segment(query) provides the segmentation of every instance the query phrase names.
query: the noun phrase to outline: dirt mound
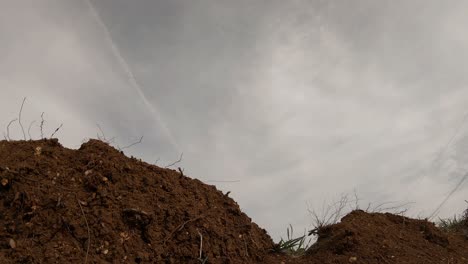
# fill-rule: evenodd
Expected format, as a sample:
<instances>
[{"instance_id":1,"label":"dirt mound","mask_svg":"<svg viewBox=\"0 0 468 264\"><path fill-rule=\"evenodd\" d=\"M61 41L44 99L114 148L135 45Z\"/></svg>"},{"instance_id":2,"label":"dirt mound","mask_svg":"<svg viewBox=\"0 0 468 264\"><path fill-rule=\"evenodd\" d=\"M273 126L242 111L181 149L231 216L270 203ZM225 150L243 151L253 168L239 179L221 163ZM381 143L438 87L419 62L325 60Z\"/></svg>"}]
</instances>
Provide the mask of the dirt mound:
<instances>
[{"instance_id":1,"label":"dirt mound","mask_svg":"<svg viewBox=\"0 0 468 264\"><path fill-rule=\"evenodd\" d=\"M425 220L417 220L387 213L367 213L363 211L354 211L343 218L340 223L322 228L319 232L318 242L309 250L308 260L320 259L319 262L308 261L303 263L415 263L468 263L468 240L463 234L442 232L432 223Z\"/></svg>"},{"instance_id":2,"label":"dirt mound","mask_svg":"<svg viewBox=\"0 0 468 264\"><path fill-rule=\"evenodd\" d=\"M206 263L259 263L274 245L270 237L239 209L237 203L214 187L186 177L173 170L159 168L136 159L126 157L119 151L100 141L92 140L84 144L77 150L66 149L55 140L0 142L0 257L1 263L83 263L86 259L88 263L201 263L207 258Z\"/></svg>"},{"instance_id":3,"label":"dirt mound","mask_svg":"<svg viewBox=\"0 0 468 264\"><path fill-rule=\"evenodd\" d=\"M121 152L98 140L91 140L76 150L64 148L55 140L0 142L0 263L269 263L468 263L468 236L460 232L443 232L427 221L412 219L396 215L355 211L344 217L340 223L318 229L318 240L304 256L296 258L273 252L276 247L266 231L260 228L241 212L236 202L212 186L189 178L174 170L160 168L126 156Z\"/></svg>"}]
</instances>

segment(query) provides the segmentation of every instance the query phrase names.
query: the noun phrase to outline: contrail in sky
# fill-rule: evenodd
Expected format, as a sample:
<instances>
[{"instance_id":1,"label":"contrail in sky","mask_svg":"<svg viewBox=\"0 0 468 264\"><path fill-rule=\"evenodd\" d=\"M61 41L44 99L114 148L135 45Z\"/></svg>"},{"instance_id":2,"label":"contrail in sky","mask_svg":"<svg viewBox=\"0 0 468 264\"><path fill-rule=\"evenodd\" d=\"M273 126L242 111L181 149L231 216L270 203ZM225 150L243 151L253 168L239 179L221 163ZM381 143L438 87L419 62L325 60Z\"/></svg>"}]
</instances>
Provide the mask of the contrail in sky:
<instances>
[{"instance_id":1,"label":"contrail in sky","mask_svg":"<svg viewBox=\"0 0 468 264\"><path fill-rule=\"evenodd\" d=\"M148 108L156 122L162 127L164 133L169 140L170 144L174 147L177 152L180 152L180 149L177 143L170 130L162 118L160 112L156 107L152 105L146 97L141 87L137 81L133 72L126 61L123 57L116 44L113 40L108 28L102 20L99 14L90 0L84 0L87 4L92 14L96 21L101 27L104 32L106 40L109 44L115 57L117 58L118 62L125 72L127 74L130 85L134 88L147 108Z\"/></svg>"}]
</instances>

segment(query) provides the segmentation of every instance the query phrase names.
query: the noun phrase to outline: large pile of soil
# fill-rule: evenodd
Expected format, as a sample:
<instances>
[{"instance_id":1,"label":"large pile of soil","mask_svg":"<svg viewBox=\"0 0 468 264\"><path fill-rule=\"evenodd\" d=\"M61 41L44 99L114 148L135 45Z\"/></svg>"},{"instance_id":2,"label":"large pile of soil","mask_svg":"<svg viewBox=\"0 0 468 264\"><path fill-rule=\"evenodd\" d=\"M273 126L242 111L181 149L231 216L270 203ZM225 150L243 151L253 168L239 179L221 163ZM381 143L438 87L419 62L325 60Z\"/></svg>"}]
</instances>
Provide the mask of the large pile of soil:
<instances>
[{"instance_id":1,"label":"large pile of soil","mask_svg":"<svg viewBox=\"0 0 468 264\"><path fill-rule=\"evenodd\" d=\"M389 214L369 213L355 211L343 218L341 223L319 229L317 242L303 257L295 258L274 252L275 246L269 235L240 210L236 202L212 186L189 178L174 170L160 168L126 156L121 152L98 140L91 140L76 150L64 148L55 140L33 141L0 141L0 263L344 263L468 263L468 239L463 233L445 233L436 228L432 223Z\"/></svg>"},{"instance_id":2,"label":"large pile of soil","mask_svg":"<svg viewBox=\"0 0 468 264\"><path fill-rule=\"evenodd\" d=\"M199 263L201 247L201 259L209 258L205 263L253 263L261 261L266 253L274 246L272 239L243 213L235 202L214 187L184 176L174 170L164 169L125 156L119 151L100 141L92 140L84 144L77 150L66 149L55 140L0 142L0 240L0 263L82 263L87 259L87 263Z\"/></svg>"}]
</instances>

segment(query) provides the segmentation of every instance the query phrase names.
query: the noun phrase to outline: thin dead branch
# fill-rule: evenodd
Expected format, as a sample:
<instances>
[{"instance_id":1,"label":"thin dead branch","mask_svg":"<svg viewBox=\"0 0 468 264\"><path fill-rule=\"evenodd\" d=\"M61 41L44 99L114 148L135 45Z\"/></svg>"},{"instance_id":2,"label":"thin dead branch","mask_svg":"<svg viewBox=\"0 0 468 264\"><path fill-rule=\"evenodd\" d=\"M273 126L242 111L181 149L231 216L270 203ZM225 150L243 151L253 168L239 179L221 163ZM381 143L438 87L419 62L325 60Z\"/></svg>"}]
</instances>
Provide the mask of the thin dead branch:
<instances>
[{"instance_id":1,"label":"thin dead branch","mask_svg":"<svg viewBox=\"0 0 468 264\"><path fill-rule=\"evenodd\" d=\"M41 122L39 127L40 127L41 140L42 139L44 139L43 126L45 122L44 117L43 119L44 113L43 111L41 114Z\"/></svg>"},{"instance_id":2,"label":"thin dead branch","mask_svg":"<svg viewBox=\"0 0 468 264\"><path fill-rule=\"evenodd\" d=\"M359 202L360 200L357 194L357 192L358 191L354 190L354 208L351 209L354 210L358 210L360 209Z\"/></svg>"},{"instance_id":3,"label":"thin dead branch","mask_svg":"<svg viewBox=\"0 0 468 264\"><path fill-rule=\"evenodd\" d=\"M450 198L459 188L464 182L468 177L468 172L467 172L455 186L451 191L442 201L429 217L428 219L430 220L438 214L440 210Z\"/></svg>"},{"instance_id":4,"label":"thin dead branch","mask_svg":"<svg viewBox=\"0 0 468 264\"><path fill-rule=\"evenodd\" d=\"M101 134L97 133L97 139L102 141L108 144L114 143L115 141L115 137L113 137L109 139L108 140L103 131L103 130L99 124L96 124L96 125L98 128Z\"/></svg>"},{"instance_id":5,"label":"thin dead branch","mask_svg":"<svg viewBox=\"0 0 468 264\"><path fill-rule=\"evenodd\" d=\"M63 123L57 128L56 129L51 135L50 138L51 138L62 128L63 124Z\"/></svg>"},{"instance_id":6,"label":"thin dead branch","mask_svg":"<svg viewBox=\"0 0 468 264\"><path fill-rule=\"evenodd\" d=\"M26 97L24 97L22 102L21 107L19 112L19 116L18 121L22 131L23 135L23 139L26 140L26 136L24 128L21 122L21 119L23 107L26 100Z\"/></svg>"},{"instance_id":7,"label":"thin dead branch","mask_svg":"<svg viewBox=\"0 0 468 264\"><path fill-rule=\"evenodd\" d=\"M376 213L389 212L393 214L399 215L403 215L408 211L407 206L408 206L413 203L411 202L404 203L392 202L383 202L379 204L373 207L372 208L370 203L365 212Z\"/></svg>"},{"instance_id":8,"label":"thin dead branch","mask_svg":"<svg viewBox=\"0 0 468 264\"><path fill-rule=\"evenodd\" d=\"M30 124L28 128L28 135L30 140L32 140L31 133L30 132L32 125L37 121L33 120Z\"/></svg>"},{"instance_id":9,"label":"thin dead branch","mask_svg":"<svg viewBox=\"0 0 468 264\"><path fill-rule=\"evenodd\" d=\"M125 146L119 149L121 150L129 148L133 146L141 143L143 139L143 137L142 135L138 141L131 144L127 146Z\"/></svg>"},{"instance_id":10,"label":"thin dead branch","mask_svg":"<svg viewBox=\"0 0 468 264\"><path fill-rule=\"evenodd\" d=\"M246 239L245 241L245 236L241 237L243 238L245 249L245 256L248 257L249 257L248 249Z\"/></svg>"},{"instance_id":11,"label":"thin dead branch","mask_svg":"<svg viewBox=\"0 0 468 264\"><path fill-rule=\"evenodd\" d=\"M168 168L175 165L176 164L181 162L183 157L183 152L182 152L178 160L164 167L167 168Z\"/></svg>"},{"instance_id":12,"label":"thin dead branch","mask_svg":"<svg viewBox=\"0 0 468 264\"><path fill-rule=\"evenodd\" d=\"M113 137L109 139L108 140L104 132L103 131L103 130L99 124L96 124L96 125L98 128L100 132L100 133L101 134L97 133L97 138L100 140L109 144L113 142L114 142L115 138L116 137Z\"/></svg>"},{"instance_id":13,"label":"thin dead branch","mask_svg":"<svg viewBox=\"0 0 468 264\"><path fill-rule=\"evenodd\" d=\"M205 216L199 216L192 219L190 219L184 222L178 226L168 235L166 237L163 242L164 246L170 238L177 232L181 230L185 227L186 224L196 221L204 217Z\"/></svg>"},{"instance_id":14,"label":"thin dead branch","mask_svg":"<svg viewBox=\"0 0 468 264\"><path fill-rule=\"evenodd\" d=\"M319 213L315 210L307 209L312 217L314 229L309 231L309 235L316 234L318 233L320 229L326 226L337 223L344 214L344 210L348 204L349 200L347 195L342 195L340 199L336 202L331 205L325 207L325 201L322 207L321 213Z\"/></svg>"},{"instance_id":15,"label":"thin dead branch","mask_svg":"<svg viewBox=\"0 0 468 264\"><path fill-rule=\"evenodd\" d=\"M101 133L102 137L101 137L98 132L97 137L97 138L102 141L107 141L106 138L106 137L100 125L98 124L96 124L96 125Z\"/></svg>"},{"instance_id":16,"label":"thin dead branch","mask_svg":"<svg viewBox=\"0 0 468 264\"><path fill-rule=\"evenodd\" d=\"M7 128L7 132L6 137L9 142L11 140L10 135L10 130L9 130L12 123L18 120L18 118L17 120L16 118L12 120L8 123Z\"/></svg>"},{"instance_id":17,"label":"thin dead branch","mask_svg":"<svg viewBox=\"0 0 468 264\"><path fill-rule=\"evenodd\" d=\"M197 228L197 231L200 237L200 241L199 256L198 260L203 264L207 262L208 257L204 258L202 257L203 241L203 237L200 231Z\"/></svg>"},{"instance_id":18,"label":"thin dead branch","mask_svg":"<svg viewBox=\"0 0 468 264\"><path fill-rule=\"evenodd\" d=\"M88 238L87 248L86 252L85 259L84 263L87 264L89 252L91 241L91 234L88 222L86 216L79 200L75 195L75 197L82 213L87 228Z\"/></svg>"}]
</instances>

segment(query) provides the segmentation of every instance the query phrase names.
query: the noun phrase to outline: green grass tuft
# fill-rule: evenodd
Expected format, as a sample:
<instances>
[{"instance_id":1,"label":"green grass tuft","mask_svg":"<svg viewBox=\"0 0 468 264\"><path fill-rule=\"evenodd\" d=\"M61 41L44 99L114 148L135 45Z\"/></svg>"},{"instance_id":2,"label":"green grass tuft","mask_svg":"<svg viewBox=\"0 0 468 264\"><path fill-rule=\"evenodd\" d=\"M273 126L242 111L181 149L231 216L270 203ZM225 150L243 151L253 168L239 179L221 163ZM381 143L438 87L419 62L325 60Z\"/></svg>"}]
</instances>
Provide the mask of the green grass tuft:
<instances>
[{"instance_id":1,"label":"green grass tuft","mask_svg":"<svg viewBox=\"0 0 468 264\"><path fill-rule=\"evenodd\" d=\"M296 256L301 256L305 254L308 249L311 245L312 240L306 238L309 237L305 234L302 236L295 238L293 233L294 231L292 225L288 225L290 226L287 229L287 239L285 239L281 238L280 242L276 245L276 251L285 253L289 255Z\"/></svg>"},{"instance_id":2,"label":"green grass tuft","mask_svg":"<svg viewBox=\"0 0 468 264\"><path fill-rule=\"evenodd\" d=\"M458 216L456 215L451 218L443 219L439 218L439 220L436 225L441 229L447 232L461 232L465 234L466 235L468 235L468 209L466 209L462 215Z\"/></svg>"}]
</instances>

